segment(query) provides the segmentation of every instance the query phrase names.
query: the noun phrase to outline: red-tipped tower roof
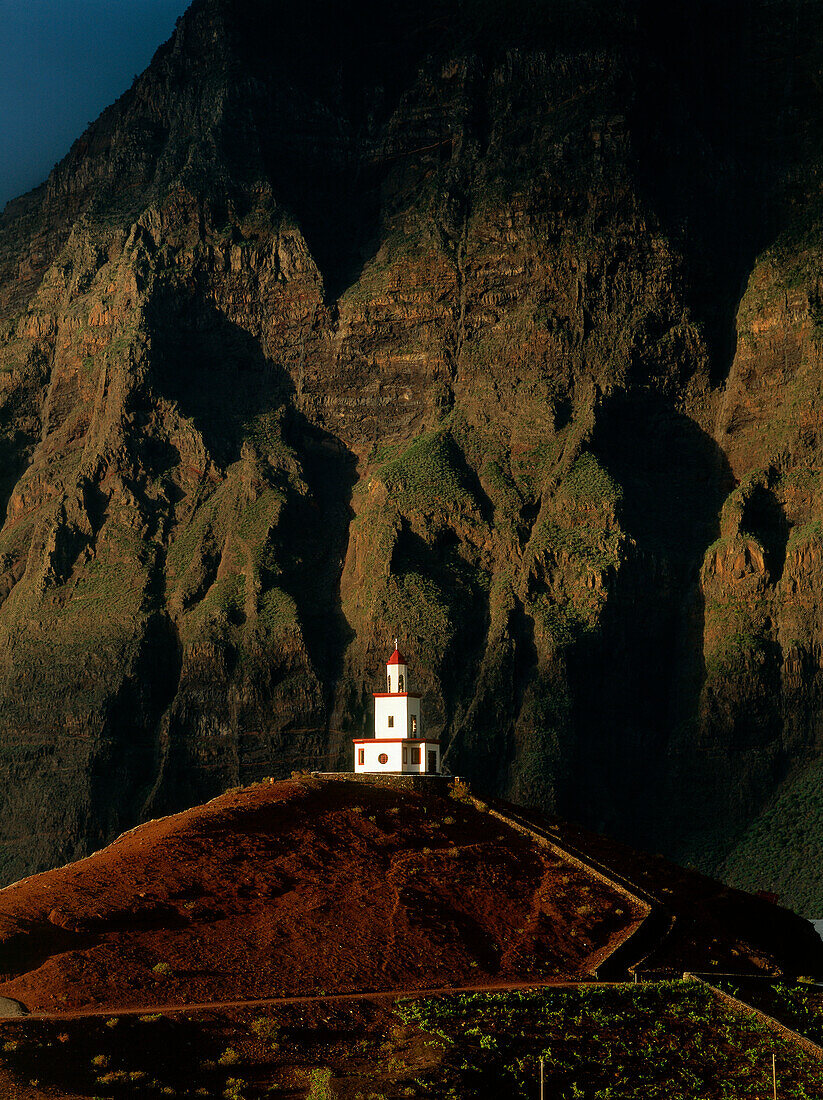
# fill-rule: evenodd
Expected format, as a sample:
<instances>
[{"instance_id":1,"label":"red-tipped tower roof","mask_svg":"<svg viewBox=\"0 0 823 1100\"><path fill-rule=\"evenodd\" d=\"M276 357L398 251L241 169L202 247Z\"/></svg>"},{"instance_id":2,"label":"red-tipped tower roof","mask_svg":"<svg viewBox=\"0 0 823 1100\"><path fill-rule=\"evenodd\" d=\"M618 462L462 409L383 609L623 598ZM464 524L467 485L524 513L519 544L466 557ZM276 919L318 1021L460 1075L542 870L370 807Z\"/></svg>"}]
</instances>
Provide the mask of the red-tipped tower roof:
<instances>
[{"instance_id":1,"label":"red-tipped tower roof","mask_svg":"<svg viewBox=\"0 0 823 1100\"><path fill-rule=\"evenodd\" d=\"M405 658L396 647L393 653L386 664L391 665L406 665L407 663Z\"/></svg>"}]
</instances>

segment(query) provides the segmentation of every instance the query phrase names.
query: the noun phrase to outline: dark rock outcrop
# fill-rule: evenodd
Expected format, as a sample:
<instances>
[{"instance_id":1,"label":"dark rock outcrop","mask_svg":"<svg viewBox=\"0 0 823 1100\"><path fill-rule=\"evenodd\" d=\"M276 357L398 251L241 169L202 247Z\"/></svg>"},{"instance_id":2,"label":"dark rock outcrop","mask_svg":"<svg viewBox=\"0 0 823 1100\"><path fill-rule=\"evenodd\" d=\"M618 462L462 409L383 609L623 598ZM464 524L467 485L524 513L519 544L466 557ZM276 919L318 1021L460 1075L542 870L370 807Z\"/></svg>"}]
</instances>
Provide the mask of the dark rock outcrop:
<instances>
[{"instance_id":1,"label":"dark rock outcrop","mask_svg":"<svg viewBox=\"0 0 823 1100\"><path fill-rule=\"evenodd\" d=\"M368 701L390 638L399 633L416 669L428 726L447 742L447 763L490 789L718 868L769 801L816 757L821 710L820 259L818 206L820 9L804 0L703 5L488 3L337 6L320 0L287 8L257 0L198 0L134 86L92 125L40 189L8 206L0 222L0 490L7 515L0 536L0 772L3 778L2 848L7 878L83 853L141 817L196 802L242 778L347 762L351 736L369 726ZM781 855L769 852L749 885L769 886Z\"/></svg>"}]
</instances>

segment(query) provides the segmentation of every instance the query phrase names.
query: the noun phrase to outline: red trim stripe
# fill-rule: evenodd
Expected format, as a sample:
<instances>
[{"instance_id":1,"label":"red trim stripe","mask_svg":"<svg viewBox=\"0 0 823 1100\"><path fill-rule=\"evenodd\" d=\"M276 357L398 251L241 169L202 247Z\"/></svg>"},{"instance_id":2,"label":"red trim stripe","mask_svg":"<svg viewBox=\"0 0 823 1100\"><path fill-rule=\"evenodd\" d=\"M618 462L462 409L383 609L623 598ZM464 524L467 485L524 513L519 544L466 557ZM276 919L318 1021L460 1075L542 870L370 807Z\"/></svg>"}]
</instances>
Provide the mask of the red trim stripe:
<instances>
[{"instance_id":1,"label":"red trim stripe","mask_svg":"<svg viewBox=\"0 0 823 1100\"><path fill-rule=\"evenodd\" d=\"M353 739L353 745L376 744L391 744L398 743L420 745L431 744L436 745L440 744L439 739L419 738L369 738L365 739Z\"/></svg>"}]
</instances>

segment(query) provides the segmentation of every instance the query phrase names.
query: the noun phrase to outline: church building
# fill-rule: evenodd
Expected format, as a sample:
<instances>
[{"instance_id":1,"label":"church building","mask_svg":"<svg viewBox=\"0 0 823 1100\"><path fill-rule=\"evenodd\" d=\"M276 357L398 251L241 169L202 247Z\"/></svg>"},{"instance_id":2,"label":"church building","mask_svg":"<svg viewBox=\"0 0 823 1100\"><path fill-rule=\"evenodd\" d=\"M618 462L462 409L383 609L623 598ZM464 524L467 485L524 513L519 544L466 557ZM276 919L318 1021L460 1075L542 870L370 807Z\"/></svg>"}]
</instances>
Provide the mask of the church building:
<instances>
[{"instance_id":1,"label":"church building","mask_svg":"<svg viewBox=\"0 0 823 1100\"><path fill-rule=\"evenodd\" d=\"M422 773L437 774L440 770L440 746L438 740L423 737L419 695L408 691L408 669L406 660L399 651L395 639L395 649L387 664L387 691L374 693L374 734L372 738L354 740L355 773Z\"/></svg>"}]
</instances>

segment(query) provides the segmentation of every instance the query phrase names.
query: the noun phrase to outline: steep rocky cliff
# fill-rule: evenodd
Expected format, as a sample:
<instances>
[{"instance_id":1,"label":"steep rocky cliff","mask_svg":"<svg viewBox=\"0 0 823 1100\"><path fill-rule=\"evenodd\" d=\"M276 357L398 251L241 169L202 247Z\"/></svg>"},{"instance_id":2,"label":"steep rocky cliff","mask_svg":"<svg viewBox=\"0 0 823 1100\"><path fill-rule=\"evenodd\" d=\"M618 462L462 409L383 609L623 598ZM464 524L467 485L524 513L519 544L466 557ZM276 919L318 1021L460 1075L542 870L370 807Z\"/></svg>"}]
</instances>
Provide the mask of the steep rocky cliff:
<instances>
[{"instance_id":1,"label":"steep rocky cliff","mask_svg":"<svg viewBox=\"0 0 823 1100\"><path fill-rule=\"evenodd\" d=\"M823 651L823 504L817 436L821 406L820 89L822 10L806 0L677 5L419 0L403 5L197 0L147 70L86 132L41 188L9 205L0 221L0 491L0 752L5 878L83 853L140 818L196 802L241 779L349 762L350 738L369 726L369 702L391 636L400 635L415 669L428 728L444 737L447 765L493 792L567 815L736 877L756 864L755 886L770 886L784 857L757 840L759 815L796 790L818 757ZM823 905L823 880L803 865L804 905Z\"/></svg>"}]
</instances>

